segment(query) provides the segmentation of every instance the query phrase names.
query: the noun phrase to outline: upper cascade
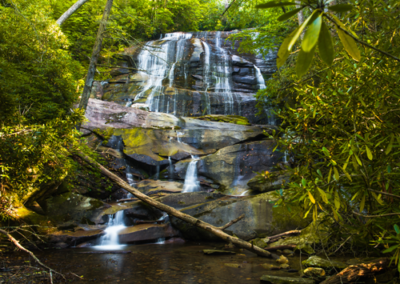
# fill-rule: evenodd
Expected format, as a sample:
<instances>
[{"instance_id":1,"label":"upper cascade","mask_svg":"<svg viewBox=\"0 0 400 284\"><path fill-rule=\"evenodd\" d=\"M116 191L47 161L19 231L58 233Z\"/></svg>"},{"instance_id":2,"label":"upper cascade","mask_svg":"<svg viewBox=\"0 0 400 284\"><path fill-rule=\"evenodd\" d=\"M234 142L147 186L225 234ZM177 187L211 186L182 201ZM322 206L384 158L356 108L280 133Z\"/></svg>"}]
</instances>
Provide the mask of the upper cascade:
<instances>
[{"instance_id":1,"label":"upper cascade","mask_svg":"<svg viewBox=\"0 0 400 284\"><path fill-rule=\"evenodd\" d=\"M192 33L176 32L163 35L157 40L152 40L140 45L127 48L119 58L118 67L112 71L113 79L107 80L102 100L113 101L125 106L145 109L154 112L161 112L179 116L192 117L211 114L228 115L239 115L247 117L253 123L274 123L273 119L267 115L257 116L256 102L254 95L258 90L265 87L265 79L276 70L275 60L277 55L272 51L265 59L261 55L241 54L237 52L238 42L233 43L226 39L232 32L202 32ZM265 114L269 113L267 109Z\"/></svg>"}]
</instances>

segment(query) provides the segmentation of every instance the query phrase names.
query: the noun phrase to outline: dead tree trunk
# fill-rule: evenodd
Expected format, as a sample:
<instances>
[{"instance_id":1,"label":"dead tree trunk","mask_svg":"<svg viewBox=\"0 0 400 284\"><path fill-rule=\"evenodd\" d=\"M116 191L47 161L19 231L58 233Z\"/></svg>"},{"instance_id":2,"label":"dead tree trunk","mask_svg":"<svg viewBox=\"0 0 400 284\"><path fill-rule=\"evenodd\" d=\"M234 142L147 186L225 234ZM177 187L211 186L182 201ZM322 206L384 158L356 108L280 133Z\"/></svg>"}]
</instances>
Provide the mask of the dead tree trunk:
<instances>
[{"instance_id":1,"label":"dead tree trunk","mask_svg":"<svg viewBox=\"0 0 400 284\"><path fill-rule=\"evenodd\" d=\"M70 7L57 21L57 24L61 26L70 16L74 13L84 4L89 0L78 0L75 4Z\"/></svg>"},{"instance_id":2,"label":"dead tree trunk","mask_svg":"<svg viewBox=\"0 0 400 284\"><path fill-rule=\"evenodd\" d=\"M106 6L103 15L98 31L91 58L84 88L78 108L86 110L91 91L94 79L95 72L96 68L96 64L100 53L102 44L103 36L111 9L114 0L107 0Z\"/></svg>"},{"instance_id":3,"label":"dead tree trunk","mask_svg":"<svg viewBox=\"0 0 400 284\"><path fill-rule=\"evenodd\" d=\"M329 278L320 284L336 284L357 283L360 278L371 277L375 274L381 272L389 267L389 259L385 258L379 260L372 263L355 265L352 265L343 270L339 273Z\"/></svg>"},{"instance_id":4,"label":"dead tree trunk","mask_svg":"<svg viewBox=\"0 0 400 284\"><path fill-rule=\"evenodd\" d=\"M219 228L186 214L179 211L171 207L159 202L148 196L142 193L136 189L130 186L125 181L109 171L104 167L89 157L83 154L79 154L79 157L86 161L91 165L98 167L100 169L101 173L107 176L117 184L144 202L154 207L182 220L207 231L208 231L227 242L248 250L253 252L260 256L271 258L278 258L277 256L254 245L238 238L233 237L229 235L224 232Z\"/></svg>"}]
</instances>

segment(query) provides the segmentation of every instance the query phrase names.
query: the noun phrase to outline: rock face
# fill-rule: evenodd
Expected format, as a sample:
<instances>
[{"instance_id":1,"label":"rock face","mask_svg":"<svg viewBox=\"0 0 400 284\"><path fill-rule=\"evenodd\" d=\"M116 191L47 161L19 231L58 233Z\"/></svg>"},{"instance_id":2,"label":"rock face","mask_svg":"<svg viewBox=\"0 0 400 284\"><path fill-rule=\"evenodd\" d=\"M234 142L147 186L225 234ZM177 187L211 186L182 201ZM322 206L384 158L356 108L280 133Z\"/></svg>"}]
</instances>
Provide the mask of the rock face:
<instances>
[{"instance_id":1,"label":"rock face","mask_svg":"<svg viewBox=\"0 0 400 284\"><path fill-rule=\"evenodd\" d=\"M264 85L264 76L269 77L276 69L275 62L276 56L274 52L265 58L247 54L239 54L237 50L239 42L235 43L233 49L231 41L225 41L232 32L217 32L183 33L179 32L165 35L162 39L147 42L145 47L132 47L127 49L119 57L118 68L112 71L113 78L102 84L103 100L113 101L121 105L131 106L137 104L145 104L149 107L150 111L168 113L180 116L201 116L205 114L242 115L246 117L253 123L272 122L273 120L265 115L257 117L256 101L254 95L260 87ZM98 91L93 97L98 97ZM132 69L123 69L127 67Z\"/></svg>"},{"instance_id":2,"label":"rock face","mask_svg":"<svg viewBox=\"0 0 400 284\"><path fill-rule=\"evenodd\" d=\"M293 216L283 208L278 207L274 208L273 203L274 198L270 194L266 193L260 195L244 197L237 197L227 196L214 200L208 201L181 209L181 212L185 213L218 227L222 226L244 214L244 218L226 229L225 231L233 234L245 240L249 240L258 237L277 234L303 226L304 227L309 223L300 217ZM173 226L180 230L185 238L196 240L216 240L216 238L208 232L192 226L170 215Z\"/></svg>"}]
</instances>

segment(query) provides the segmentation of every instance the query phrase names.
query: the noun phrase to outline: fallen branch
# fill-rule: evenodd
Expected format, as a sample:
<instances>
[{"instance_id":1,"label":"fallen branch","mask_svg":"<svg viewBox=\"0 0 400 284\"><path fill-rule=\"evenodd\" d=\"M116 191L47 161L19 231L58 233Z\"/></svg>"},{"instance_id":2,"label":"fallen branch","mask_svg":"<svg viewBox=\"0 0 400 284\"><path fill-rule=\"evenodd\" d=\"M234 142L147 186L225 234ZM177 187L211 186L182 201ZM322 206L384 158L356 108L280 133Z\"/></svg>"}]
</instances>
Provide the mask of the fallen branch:
<instances>
[{"instance_id":1,"label":"fallen branch","mask_svg":"<svg viewBox=\"0 0 400 284\"><path fill-rule=\"evenodd\" d=\"M242 215L226 224L226 225L219 227L217 227L221 230L223 230L229 227L239 221L245 217L245 214L242 214Z\"/></svg>"},{"instance_id":2,"label":"fallen branch","mask_svg":"<svg viewBox=\"0 0 400 284\"><path fill-rule=\"evenodd\" d=\"M117 184L144 202L158 209L200 228L210 232L225 241L233 244L237 246L251 251L255 253L260 256L271 258L277 258L279 257L266 251L262 249L257 246L254 246L250 243L235 237L230 236L224 232L219 228L198 219L194 217L181 212L171 207L159 202L148 196L142 193L128 184L122 179L108 170L104 167L95 161L91 158L81 153L78 155L84 160L90 164L98 167L102 173L108 177L112 180Z\"/></svg>"},{"instance_id":3,"label":"fallen branch","mask_svg":"<svg viewBox=\"0 0 400 284\"><path fill-rule=\"evenodd\" d=\"M268 243L272 243L286 236L293 235L299 235L301 232L301 230L293 230L289 231L279 234L269 237L269 239Z\"/></svg>"},{"instance_id":4,"label":"fallen branch","mask_svg":"<svg viewBox=\"0 0 400 284\"><path fill-rule=\"evenodd\" d=\"M337 274L329 278L320 284L339 284L354 283L358 282L359 278L363 277L369 277L384 270L388 268L389 264L389 259L385 258L374 262L366 264L352 265L343 270Z\"/></svg>"},{"instance_id":5,"label":"fallen branch","mask_svg":"<svg viewBox=\"0 0 400 284\"><path fill-rule=\"evenodd\" d=\"M359 216L367 218L377 218L382 217L393 216L400 215L400 213L392 213L377 215L366 215L358 213L354 211L352 213Z\"/></svg>"},{"instance_id":6,"label":"fallen branch","mask_svg":"<svg viewBox=\"0 0 400 284\"><path fill-rule=\"evenodd\" d=\"M49 270L50 273L53 272L59 275L64 279L65 279L64 275L52 269L44 264L30 251L26 249L11 235L6 231L1 229L0 228L0 233L6 235L13 244L14 242L14 245L23 251L27 252L38 264L45 268ZM50 279L51 281L53 280L51 279Z\"/></svg>"}]
</instances>

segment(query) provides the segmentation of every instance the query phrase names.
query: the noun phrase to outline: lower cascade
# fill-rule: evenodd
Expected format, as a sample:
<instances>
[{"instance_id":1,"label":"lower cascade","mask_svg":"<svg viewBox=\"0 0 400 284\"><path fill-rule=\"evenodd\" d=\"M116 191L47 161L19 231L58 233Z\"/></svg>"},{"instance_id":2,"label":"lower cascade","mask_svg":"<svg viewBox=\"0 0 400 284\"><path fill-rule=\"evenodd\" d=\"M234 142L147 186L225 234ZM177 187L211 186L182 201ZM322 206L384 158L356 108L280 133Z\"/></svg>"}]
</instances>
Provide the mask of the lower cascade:
<instances>
[{"instance_id":1,"label":"lower cascade","mask_svg":"<svg viewBox=\"0 0 400 284\"><path fill-rule=\"evenodd\" d=\"M193 192L198 191L199 187L200 187L197 175L197 164L199 160L200 159L196 156L192 156L192 161L190 162L186 172L184 187L182 192Z\"/></svg>"},{"instance_id":2,"label":"lower cascade","mask_svg":"<svg viewBox=\"0 0 400 284\"><path fill-rule=\"evenodd\" d=\"M125 211L121 210L114 215L116 216L110 215L109 217L109 221L108 221L106 229L104 231L106 234L101 237L100 240L100 244L99 246L95 246L96 248L105 249L116 249L120 248L121 244L120 245L118 233L127 227L125 224L124 219L124 212Z\"/></svg>"}]
</instances>

